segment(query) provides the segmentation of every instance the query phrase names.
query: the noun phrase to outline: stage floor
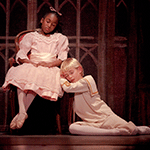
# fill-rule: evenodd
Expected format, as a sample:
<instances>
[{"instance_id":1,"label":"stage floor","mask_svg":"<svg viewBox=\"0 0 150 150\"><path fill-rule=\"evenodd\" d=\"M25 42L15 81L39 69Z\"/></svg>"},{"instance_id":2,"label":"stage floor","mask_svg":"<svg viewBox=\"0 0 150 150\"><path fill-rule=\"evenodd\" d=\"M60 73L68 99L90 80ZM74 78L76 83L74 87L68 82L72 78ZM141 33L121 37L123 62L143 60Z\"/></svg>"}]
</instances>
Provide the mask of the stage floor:
<instances>
[{"instance_id":1,"label":"stage floor","mask_svg":"<svg viewBox=\"0 0 150 150\"><path fill-rule=\"evenodd\" d=\"M150 135L127 136L84 136L64 135L0 135L0 150L136 150L149 150L150 148Z\"/></svg>"}]
</instances>

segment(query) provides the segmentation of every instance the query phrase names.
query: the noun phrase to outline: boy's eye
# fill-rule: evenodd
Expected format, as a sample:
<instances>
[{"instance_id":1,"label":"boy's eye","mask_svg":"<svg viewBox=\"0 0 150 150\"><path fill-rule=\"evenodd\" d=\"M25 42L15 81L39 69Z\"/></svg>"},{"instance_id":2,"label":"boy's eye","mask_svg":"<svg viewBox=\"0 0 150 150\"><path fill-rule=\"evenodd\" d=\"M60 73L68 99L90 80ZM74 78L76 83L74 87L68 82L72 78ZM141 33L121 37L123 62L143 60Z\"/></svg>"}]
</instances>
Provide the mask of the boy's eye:
<instances>
[{"instance_id":1,"label":"boy's eye","mask_svg":"<svg viewBox=\"0 0 150 150\"><path fill-rule=\"evenodd\" d=\"M65 79L66 78L70 75L64 75Z\"/></svg>"},{"instance_id":2,"label":"boy's eye","mask_svg":"<svg viewBox=\"0 0 150 150\"><path fill-rule=\"evenodd\" d=\"M68 73L72 74L75 72L71 71Z\"/></svg>"}]
</instances>

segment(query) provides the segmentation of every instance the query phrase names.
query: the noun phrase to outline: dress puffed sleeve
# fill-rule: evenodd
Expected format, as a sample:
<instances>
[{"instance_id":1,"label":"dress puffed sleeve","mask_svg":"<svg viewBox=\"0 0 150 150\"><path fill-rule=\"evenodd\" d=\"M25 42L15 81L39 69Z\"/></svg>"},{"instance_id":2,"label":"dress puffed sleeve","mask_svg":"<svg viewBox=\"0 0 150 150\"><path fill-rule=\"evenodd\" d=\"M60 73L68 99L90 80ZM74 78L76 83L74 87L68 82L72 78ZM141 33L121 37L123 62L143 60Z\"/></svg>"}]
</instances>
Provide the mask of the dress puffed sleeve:
<instances>
[{"instance_id":1,"label":"dress puffed sleeve","mask_svg":"<svg viewBox=\"0 0 150 150\"><path fill-rule=\"evenodd\" d=\"M58 42L57 50L58 48L58 59L61 59L62 61L66 59L68 54L69 49L69 45L68 38L64 35L60 34Z\"/></svg>"},{"instance_id":2,"label":"dress puffed sleeve","mask_svg":"<svg viewBox=\"0 0 150 150\"><path fill-rule=\"evenodd\" d=\"M27 33L20 42L19 45L20 50L18 51L16 55L16 59L17 63L19 63L18 60L18 58L25 59L29 59L27 55L28 53L31 49L32 41L33 37L32 33Z\"/></svg>"}]
</instances>

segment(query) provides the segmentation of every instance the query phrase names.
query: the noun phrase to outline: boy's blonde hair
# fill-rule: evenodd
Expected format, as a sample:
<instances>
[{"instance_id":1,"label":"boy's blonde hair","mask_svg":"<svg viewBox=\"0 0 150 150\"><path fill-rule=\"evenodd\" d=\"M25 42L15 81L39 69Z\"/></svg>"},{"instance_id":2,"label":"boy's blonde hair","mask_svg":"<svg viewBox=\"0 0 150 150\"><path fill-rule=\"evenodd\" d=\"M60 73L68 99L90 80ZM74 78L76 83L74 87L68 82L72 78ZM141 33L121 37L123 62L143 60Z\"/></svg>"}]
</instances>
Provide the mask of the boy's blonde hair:
<instances>
[{"instance_id":1,"label":"boy's blonde hair","mask_svg":"<svg viewBox=\"0 0 150 150\"><path fill-rule=\"evenodd\" d=\"M84 71L82 65L79 63L77 59L73 58L68 58L62 62L61 67L61 71L64 72L65 72L72 68L72 67L76 69L79 67L81 67L82 69L81 75L84 76Z\"/></svg>"}]
</instances>

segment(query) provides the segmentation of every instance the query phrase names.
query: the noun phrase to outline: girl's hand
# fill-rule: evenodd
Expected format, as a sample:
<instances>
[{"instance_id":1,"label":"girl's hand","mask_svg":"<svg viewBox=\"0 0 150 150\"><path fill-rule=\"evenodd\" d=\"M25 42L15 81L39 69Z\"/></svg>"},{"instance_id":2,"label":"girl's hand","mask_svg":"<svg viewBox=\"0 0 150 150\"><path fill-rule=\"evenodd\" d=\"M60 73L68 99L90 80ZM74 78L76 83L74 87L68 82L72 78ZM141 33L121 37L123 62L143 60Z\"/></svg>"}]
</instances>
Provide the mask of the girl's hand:
<instances>
[{"instance_id":1,"label":"girl's hand","mask_svg":"<svg viewBox=\"0 0 150 150\"><path fill-rule=\"evenodd\" d=\"M61 65L62 61L63 60L57 59L56 61L50 62L46 62L42 61L44 62L40 62L39 61L38 66L48 67L49 68L53 67L57 67Z\"/></svg>"},{"instance_id":2,"label":"girl's hand","mask_svg":"<svg viewBox=\"0 0 150 150\"><path fill-rule=\"evenodd\" d=\"M38 67L38 64L31 62L31 63L33 66Z\"/></svg>"},{"instance_id":3,"label":"girl's hand","mask_svg":"<svg viewBox=\"0 0 150 150\"><path fill-rule=\"evenodd\" d=\"M43 62L39 62L37 65L39 66L48 67L50 68L50 66L51 68L50 63Z\"/></svg>"},{"instance_id":4,"label":"girl's hand","mask_svg":"<svg viewBox=\"0 0 150 150\"><path fill-rule=\"evenodd\" d=\"M29 63L36 67L37 67L37 64L31 61L32 60L18 58L18 62L21 64L25 63Z\"/></svg>"}]
</instances>

